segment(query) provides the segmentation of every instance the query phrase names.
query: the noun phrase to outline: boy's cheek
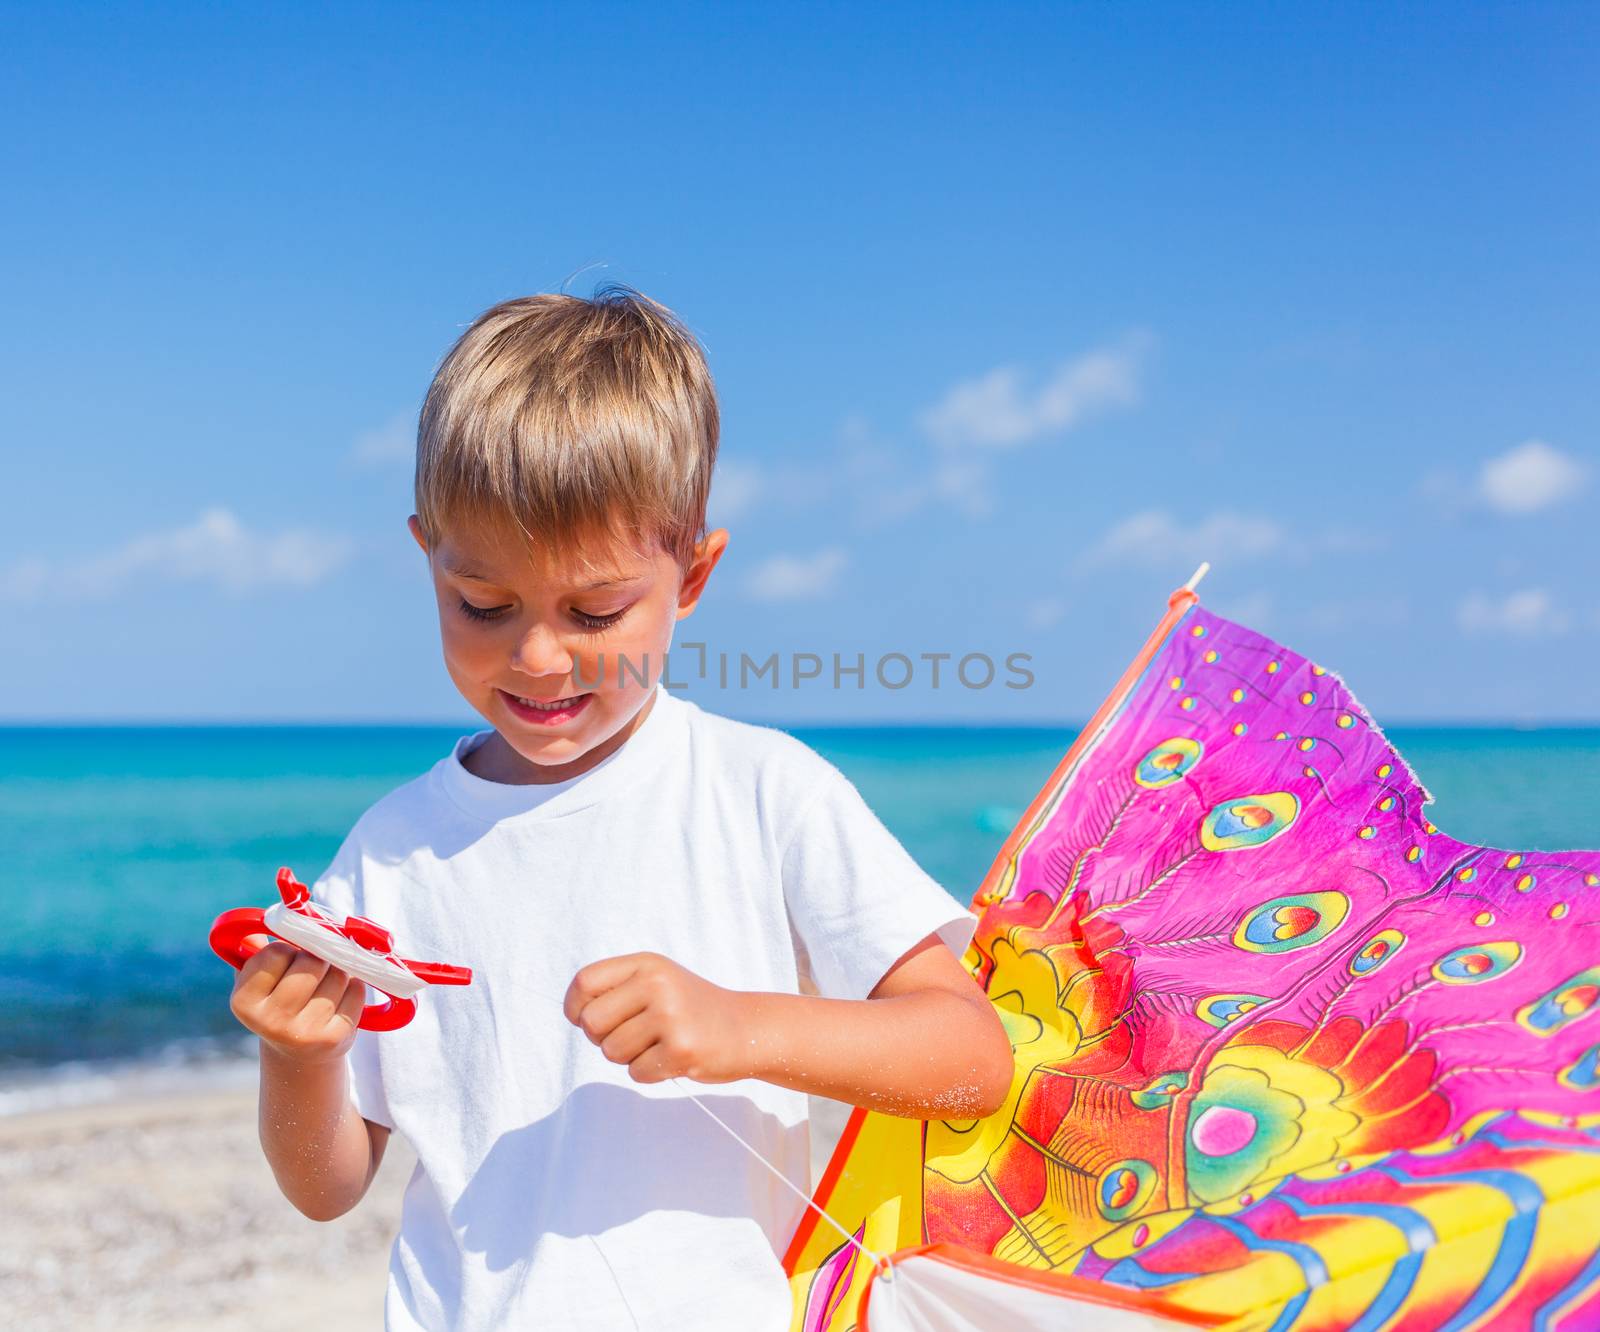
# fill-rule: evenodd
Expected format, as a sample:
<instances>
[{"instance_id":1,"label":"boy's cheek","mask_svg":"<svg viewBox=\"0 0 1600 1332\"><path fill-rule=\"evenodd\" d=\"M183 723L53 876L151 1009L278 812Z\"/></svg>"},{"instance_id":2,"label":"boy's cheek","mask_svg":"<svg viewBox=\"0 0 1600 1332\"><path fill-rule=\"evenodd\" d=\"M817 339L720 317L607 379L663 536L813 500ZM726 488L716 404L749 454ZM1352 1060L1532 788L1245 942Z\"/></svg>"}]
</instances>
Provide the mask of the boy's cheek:
<instances>
[{"instance_id":1,"label":"boy's cheek","mask_svg":"<svg viewBox=\"0 0 1600 1332\"><path fill-rule=\"evenodd\" d=\"M468 655L449 628L445 626L441 633L441 643L444 659L451 676L460 687L463 676L467 674Z\"/></svg>"},{"instance_id":2,"label":"boy's cheek","mask_svg":"<svg viewBox=\"0 0 1600 1332\"><path fill-rule=\"evenodd\" d=\"M442 645L446 669L458 691L470 703L477 706L486 703L492 692L494 669L490 656L480 648L475 649L462 642L447 629L443 634Z\"/></svg>"}]
</instances>

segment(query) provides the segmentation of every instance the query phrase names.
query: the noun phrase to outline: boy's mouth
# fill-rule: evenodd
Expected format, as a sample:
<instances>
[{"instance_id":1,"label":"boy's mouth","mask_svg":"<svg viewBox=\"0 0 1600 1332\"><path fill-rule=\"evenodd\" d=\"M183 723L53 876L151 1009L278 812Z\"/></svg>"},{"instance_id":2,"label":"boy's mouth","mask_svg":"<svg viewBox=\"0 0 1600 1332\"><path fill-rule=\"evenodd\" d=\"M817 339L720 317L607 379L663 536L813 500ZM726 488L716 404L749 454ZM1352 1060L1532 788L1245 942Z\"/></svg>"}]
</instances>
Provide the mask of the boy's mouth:
<instances>
[{"instance_id":1,"label":"boy's mouth","mask_svg":"<svg viewBox=\"0 0 1600 1332\"><path fill-rule=\"evenodd\" d=\"M510 711L521 720L540 726L556 726L580 714L592 697L590 693L550 700L541 700L515 695L502 689L497 691Z\"/></svg>"}]
</instances>

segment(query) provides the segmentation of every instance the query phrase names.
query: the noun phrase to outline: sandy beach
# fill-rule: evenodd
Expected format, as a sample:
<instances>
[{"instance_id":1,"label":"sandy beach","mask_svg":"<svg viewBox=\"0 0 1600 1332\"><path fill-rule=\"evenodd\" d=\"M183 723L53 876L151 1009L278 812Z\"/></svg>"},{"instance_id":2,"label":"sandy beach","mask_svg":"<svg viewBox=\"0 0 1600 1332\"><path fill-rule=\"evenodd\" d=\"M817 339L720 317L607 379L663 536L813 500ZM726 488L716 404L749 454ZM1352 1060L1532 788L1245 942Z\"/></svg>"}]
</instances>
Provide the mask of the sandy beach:
<instances>
[{"instance_id":1,"label":"sandy beach","mask_svg":"<svg viewBox=\"0 0 1600 1332\"><path fill-rule=\"evenodd\" d=\"M352 1214L326 1225L304 1219L281 1197L256 1144L254 1091L226 1090L156 1098L147 1097L0 1118L0 1304L11 1332L114 1327L123 1332L241 1332L279 1321L273 1310L316 1310L332 1326L357 1332L380 1328L387 1258L413 1156L403 1141L393 1138L371 1193ZM821 1101L814 1104L814 1169L842 1125L843 1108Z\"/></svg>"}]
</instances>

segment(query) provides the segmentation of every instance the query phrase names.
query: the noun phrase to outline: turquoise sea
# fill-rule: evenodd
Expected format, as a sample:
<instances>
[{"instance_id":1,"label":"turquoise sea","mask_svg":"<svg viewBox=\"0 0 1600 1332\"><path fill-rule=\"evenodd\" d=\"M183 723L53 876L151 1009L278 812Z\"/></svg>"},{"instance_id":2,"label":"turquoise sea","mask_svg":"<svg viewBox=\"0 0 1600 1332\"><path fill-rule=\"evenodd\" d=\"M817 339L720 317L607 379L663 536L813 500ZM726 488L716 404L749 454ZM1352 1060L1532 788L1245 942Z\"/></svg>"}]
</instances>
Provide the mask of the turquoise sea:
<instances>
[{"instance_id":1,"label":"turquoise sea","mask_svg":"<svg viewBox=\"0 0 1600 1332\"><path fill-rule=\"evenodd\" d=\"M205 945L208 923L222 909L271 901L275 868L288 863L307 881L318 875L361 810L447 753L460 730L435 727L0 727L0 822L6 855L0 878L0 1091L64 1066L81 1073L138 1060L193 1061L246 1048L226 1006L231 974ZM923 865L960 900L969 898L1016 819L1074 738L1071 728L794 728L793 732L838 764ZM1436 796L1434 821L1456 837L1525 849L1600 845L1600 729L1401 728L1389 734Z\"/></svg>"}]
</instances>

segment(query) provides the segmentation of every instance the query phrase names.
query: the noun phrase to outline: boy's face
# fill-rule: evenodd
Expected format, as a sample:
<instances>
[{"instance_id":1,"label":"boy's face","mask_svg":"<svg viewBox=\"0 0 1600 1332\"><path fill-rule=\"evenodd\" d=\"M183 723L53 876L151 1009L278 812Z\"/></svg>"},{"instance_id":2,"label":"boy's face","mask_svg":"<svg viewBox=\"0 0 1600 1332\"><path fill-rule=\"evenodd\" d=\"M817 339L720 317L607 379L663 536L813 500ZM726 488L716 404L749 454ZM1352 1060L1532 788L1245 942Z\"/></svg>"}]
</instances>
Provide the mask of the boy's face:
<instances>
[{"instance_id":1,"label":"boy's face","mask_svg":"<svg viewBox=\"0 0 1600 1332\"><path fill-rule=\"evenodd\" d=\"M623 743L639 723L663 665L675 622L692 612L728 538L721 528L703 538L687 571L666 551L622 546L594 552L597 568L588 568L569 551L546 556L532 552L518 534L503 526L478 527L441 536L430 548L414 515L409 527L428 557L437 599L445 664L460 693L493 727L498 735L476 753L479 775L503 782L539 783L566 780L595 766Z\"/></svg>"}]
</instances>

